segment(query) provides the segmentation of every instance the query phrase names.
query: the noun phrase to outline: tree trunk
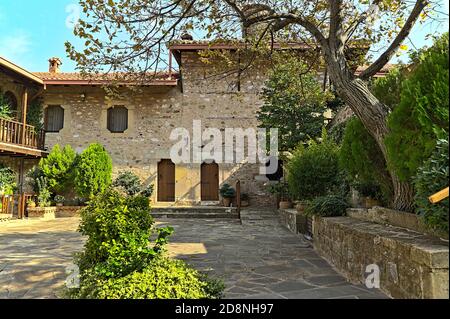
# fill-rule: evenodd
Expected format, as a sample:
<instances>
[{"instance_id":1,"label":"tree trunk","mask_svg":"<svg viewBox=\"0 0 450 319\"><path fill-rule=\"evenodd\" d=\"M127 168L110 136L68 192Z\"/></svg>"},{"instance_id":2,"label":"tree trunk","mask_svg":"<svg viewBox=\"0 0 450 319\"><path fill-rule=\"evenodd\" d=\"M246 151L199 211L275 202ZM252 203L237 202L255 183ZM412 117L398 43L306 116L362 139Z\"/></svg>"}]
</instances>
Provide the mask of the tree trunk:
<instances>
[{"instance_id":1,"label":"tree trunk","mask_svg":"<svg viewBox=\"0 0 450 319\"><path fill-rule=\"evenodd\" d=\"M374 137L387 163L387 151L383 140L389 131L386 120L388 115L387 107L376 98L370 91L367 85L363 80L346 75L340 67L338 63L327 63L330 77L338 94L352 110L361 121L370 134ZM411 183L400 181L398 177L392 169L389 169L394 191L393 208L398 210L413 211L413 197L414 193Z\"/></svg>"}]
</instances>

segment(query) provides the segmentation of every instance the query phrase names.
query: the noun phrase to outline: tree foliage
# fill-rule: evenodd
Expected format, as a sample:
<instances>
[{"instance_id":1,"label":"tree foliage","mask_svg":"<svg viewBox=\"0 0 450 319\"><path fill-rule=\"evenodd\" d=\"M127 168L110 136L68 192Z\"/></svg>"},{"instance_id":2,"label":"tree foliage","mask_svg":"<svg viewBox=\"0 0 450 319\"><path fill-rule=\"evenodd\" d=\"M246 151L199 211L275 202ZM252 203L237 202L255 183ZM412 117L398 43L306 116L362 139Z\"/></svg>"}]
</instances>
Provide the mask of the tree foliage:
<instances>
[{"instance_id":1,"label":"tree foliage","mask_svg":"<svg viewBox=\"0 0 450 319\"><path fill-rule=\"evenodd\" d=\"M63 193L73 184L74 172L74 164L77 155L70 145L67 145L62 148L57 143L47 157L40 160L39 167L41 174L47 179L48 190L55 194L58 193Z\"/></svg>"},{"instance_id":2,"label":"tree foliage","mask_svg":"<svg viewBox=\"0 0 450 319\"><path fill-rule=\"evenodd\" d=\"M423 217L426 224L433 230L445 232L448 237L449 225L449 197L439 203L433 204L429 202L428 197L434 194L448 186L449 180L449 151L448 136L444 139L438 140L436 147L431 156L419 169L417 174L414 179L414 183L416 191L415 202L417 206L417 212Z\"/></svg>"},{"instance_id":3,"label":"tree foliage","mask_svg":"<svg viewBox=\"0 0 450 319\"><path fill-rule=\"evenodd\" d=\"M5 193L3 194L11 195L14 191L16 187L16 175L14 171L9 167L5 166L4 164L0 163L0 193Z\"/></svg>"},{"instance_id":4,"label":"tree foliage","mask_svg":"<svg viewBox=\"0 0 450 319\"><path fill-rule=\"evenodd\" d=\"M341 182L340 178L338 160L338 146L327 137L324 133L321 142L311 141L307 147L301 144L298 147L294 152L292 157L289 161L287 167L287 180L291 194L295 199L304 200L309 200L319 196L323 196L336 189Z\"/></svg>"},{"instance_id":5,"label":"tree foliage","mask_svg":"<svg viewBox=\"0 0 450 319\"><path fill-rule=\"evenodd\" d=\"M340 167L348 173L355 186L366 186L369 184L374 184L379 186L382 192L385 202L389 203L392 197L392 182L389 175L386 164L380 149L374 139L367 131L361 122L358 118L352 118L346 125L343 141L339 153L339 161Z\"/></svg>"},{"instance_id":6,"label":"tree foliage","mask_svg":"<svg viewBox=\"0 0 450 319\"><path fill-rule=\"evenodd\" d=\"M67 54L77 62L78 68L85 73L102 71L115 72L116 77L139 77L143 79L154 73L148 71L160 69L163 63L165 44L179 37L185 31L194 29L204 33L206 39L236 45L235 56L240 57L256 51L247 59L236 59L230 74L242 74L256 64L256 53L263 52L270 57L277 43L281 49L285 45L294 43L301 44L303 51L314 53L316 57L310 60L319 66L326 65L329 76L338 94L360 119L386 155L384 139L389 131L385 124L389 109L371 93L366 81L379 71L401 50L406 48L404 43L416 23L425 21L439 11L440 2L431 0L404 1L400 0L322 0L316 1L264 0L189 0L185 1L121 0L91 0L79 2L85 14L74 31L85 45L77 49L72 43L66 43ZM390 169L395 192L394 203L397 209L410 209L412 203L410 182L401 182L394 171ZM368 67L356 76L354 67L370 61ZM377 52L377 57L373 59L372 52Z\"/></svg>"},{"instance_id":7,"label":"tree foliage","mask_svg":"<svg viewBox=\"0 0 450 319\"><path fill-rule=\"evenodd\" d=\"M279 132L279 144L280 150L293 150L300 142L305 143L309 140L319 138L324 124L324 115L327 99L330 95L323 91L322 87L318 81L318 75L308 68L306 64L297 57L290 57L282 56L283 60L276 64L274 68L270 73L262 93L264 104L258 112L258 119L262 127L269 128L278 128Z\"/></svg>"},{"instance_id":8,"label":"tree foliage","mask_svg":"<svg viewBox=\"0 0 450 319\"><path fill-rule=\"evenodd\" d=\"M96 194L101 192L111 185L112 179L112 161L109 155L102 145L94 143L84 150L78 157L75 168L75 187L78 195L87 198L91 198Z\"/></svg>"},{"instance_id":9,"label":"tree foliage","mask_svg":"<svg viewBox=\"0 0 450 319\"><path fill-rule=\"evenodd\" d=\"M436 40L433 46L418 53L416 58L417 64L411 74L403 83L401 90L400 101L389 117L388 124L391 131L385 140L389 156L389 163L403 180L408 180L415 176L417 170L427 158L429 158L434 149L436 140L441 137L445 137L449 129L449 52L448 33Z\"/></svg>"}]
</instances>

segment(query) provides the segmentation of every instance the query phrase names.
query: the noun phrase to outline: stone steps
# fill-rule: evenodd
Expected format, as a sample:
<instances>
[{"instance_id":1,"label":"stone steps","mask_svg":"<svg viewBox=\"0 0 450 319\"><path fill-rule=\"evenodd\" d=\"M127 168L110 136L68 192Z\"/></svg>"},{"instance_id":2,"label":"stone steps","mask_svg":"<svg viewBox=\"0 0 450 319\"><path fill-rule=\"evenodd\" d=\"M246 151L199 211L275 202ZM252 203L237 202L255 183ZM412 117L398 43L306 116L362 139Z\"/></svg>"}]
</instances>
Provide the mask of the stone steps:
<instances>
[{"instance_id":1,"label":"stone steps","mask_svg":"<svg viewBox=\"0 0 450 319\"><path fill-rule=\"evenodd\" d=\"M206 219L221 218L238 218L238 214L236 208L212 206L199 206L197 207L153 207L151 213L154 218L202 218Z\"/></svg>"}]
</instances>

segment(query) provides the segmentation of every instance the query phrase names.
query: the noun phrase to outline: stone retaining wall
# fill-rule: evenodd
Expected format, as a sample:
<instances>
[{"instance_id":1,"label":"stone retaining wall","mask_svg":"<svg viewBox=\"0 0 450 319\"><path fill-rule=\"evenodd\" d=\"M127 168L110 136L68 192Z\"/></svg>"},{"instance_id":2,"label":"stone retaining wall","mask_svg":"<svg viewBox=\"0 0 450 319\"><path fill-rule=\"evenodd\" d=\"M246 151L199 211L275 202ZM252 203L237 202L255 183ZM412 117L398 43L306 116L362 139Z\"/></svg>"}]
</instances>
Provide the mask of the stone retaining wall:
<instances>
[{"instance_id":1,"label":"stone retaining wall","mask_svg":"<svg viewBox=\"0 0 450 319\"><path fill-rule=\"evenodd\" d=\"M390 225L404 228L437 237L448 239L448 234L439 233L429 230L418 215L376 206L370 209L352 208L347 210L347 215L350 217L382 224L386 224Z\"/></svg>"},{"instance_id":2,"label":"stone retaining wall","mask_svg":"<svg viewBox=\"0 0 450 319\"><path fill-rule=\"evenodd\" d=\"M448 298L449 280L448 266L449 262L449 248L447 242L416 232L397 227L384 225L349 217L338 217L326 218L314 217L313 233L315 249L351 281L365 283L367 266L375 264L380 268L380 288L386 293L395 298Z\"/></svg>"}]
</instances>

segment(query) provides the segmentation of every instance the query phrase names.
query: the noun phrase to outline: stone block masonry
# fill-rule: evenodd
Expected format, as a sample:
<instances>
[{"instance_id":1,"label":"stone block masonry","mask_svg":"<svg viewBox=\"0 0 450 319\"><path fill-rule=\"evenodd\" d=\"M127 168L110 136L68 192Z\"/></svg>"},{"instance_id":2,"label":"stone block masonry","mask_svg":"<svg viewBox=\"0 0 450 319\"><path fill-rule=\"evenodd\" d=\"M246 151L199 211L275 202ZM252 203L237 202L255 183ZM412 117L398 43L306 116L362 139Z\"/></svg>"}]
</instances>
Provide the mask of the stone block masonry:
<instances>
[{"instance_id":1,"label":"stone block masonry","mask_svg":"<svg viewBox=\"0 0 450 319\"><path fill-rule=\"evenodd\" d=\"M69 144L78 152L82 152L90 143L97 142L103 145L112 157L114 174L126 170L130 170L137 174L145 184L152 184L156 187L152 199L153 205L172 205L185 206L201 204L200 163L184 164L176 165L175 180L175 202L158 202L158 164L161 160L170 158L170 149L177 141L170 140L171 131L176 128L185 128L192 134L193 120L201 120L203 128L217 128L223 132L227 128L258 128L258 123L255 115L262 103L258 93L264 80L263 72L259 69L255 73L242 78L239 91L233 83L233 78L210 78L208 74L213 73L211 67L200 62L198 52L185 52L182 57L181 83L179 87L150 86L131 89L127 88L118 88L120 95L112 97L106 95L102 87L94 86L62 86L48 85L44 95L44 107L51 105L60 105L64 110L64 127L59 133L46 133L46 146L50 149L57 144ZM252 206L274 207L276 201L266 190L265 177L260 175L259 170L260 164L245 163L219 164L218 180L220 184L227 183L233 185L237 180L241 181L242 192L249 195ZM123 133L111 133L107 128L107 109L116 105L125 106L128 110L128 129Z\"/></svg>"},{"instance_id":2,"label":"stone block masonry","mask_svg":"<svg viewBox=\"0 0 450 319\"><path fill-rule=\"evenodd\" d=\"M370 222L349 217L339 217L325 218L315 217L313 227L315 249L351 281L365 283L367 266L375 264L380 268L380 289L394 298L449 298L449 249L448 242L402 228Z\"/></svg>"}]
</instances>

